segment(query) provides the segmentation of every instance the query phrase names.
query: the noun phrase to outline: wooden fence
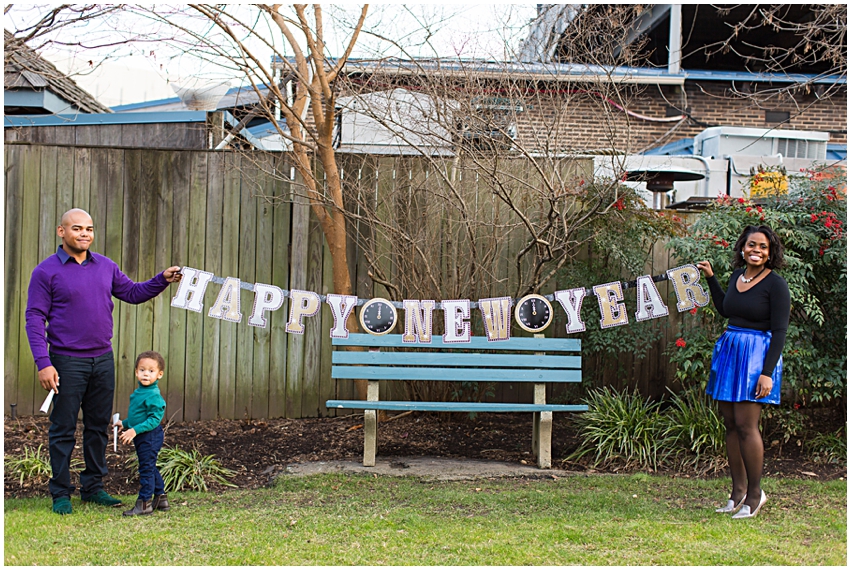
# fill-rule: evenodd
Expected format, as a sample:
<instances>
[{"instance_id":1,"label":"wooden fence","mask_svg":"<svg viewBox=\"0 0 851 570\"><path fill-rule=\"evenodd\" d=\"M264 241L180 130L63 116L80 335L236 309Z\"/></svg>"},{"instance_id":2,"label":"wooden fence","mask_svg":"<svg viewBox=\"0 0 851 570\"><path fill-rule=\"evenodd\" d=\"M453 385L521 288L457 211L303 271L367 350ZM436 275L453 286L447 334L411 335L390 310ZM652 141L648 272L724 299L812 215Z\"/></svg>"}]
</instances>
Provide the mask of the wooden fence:
<instances>
[{"instance_id":1,"label":"wooden fence","mask_svg":"<svg viewBox=\"0 0 851 570\"><path fill-rule=\"evenodd\" d=\"M59 242L55 228L62 213L75 206L89 211L96 227L93 249L113 259L132 280L146 280L169 265L187 265L223 276L328 294L332 283L330 255L318 223L305 200L294 193L290 183L266 175L263 171L291 172L280 156L262 156L263 164L236 153L18 144L5 144L5 238L4 409L16 403L19 415L35 414L44 396L26 337L24 314L31 271L41 260L54 253ZM160 385L168 404L167 416L177 421L220 418L312 417L335 414L324 407L325 400L354 398L352 382L331 380L330 311L326 305L302 335L286 334L286 310L272 312L267 329L234 323L169 306L175 286L155 299L138 306L115 302L113 344L116 363L115 410L124 410L135 384L133 365L136 353L150 349L163 353L168 369ZM668 327L645 359L622 353L615 366L605 366L604 383L616 387L635 386L648 395L660 396L673 373L663 352L676 327ZM384 287L373 287L365 273L365 261L354 246L349 246L350 266L359 296L384 295ZM666 249L656 245L648 272L659 274L672 265ZM381 171L406 167L393 157L378 160L374 176L391 185L397 176L381 176ZM494 399L518 402L527 387L507 385ZM241 305L246 313L253 301L253 292L242 290ZM563 324L556 323L554 334L563 335ZM206 297L217 294L218 286L211 285ZM665 282L659 292L671 298Z\"/></svg>"}]
</instances>

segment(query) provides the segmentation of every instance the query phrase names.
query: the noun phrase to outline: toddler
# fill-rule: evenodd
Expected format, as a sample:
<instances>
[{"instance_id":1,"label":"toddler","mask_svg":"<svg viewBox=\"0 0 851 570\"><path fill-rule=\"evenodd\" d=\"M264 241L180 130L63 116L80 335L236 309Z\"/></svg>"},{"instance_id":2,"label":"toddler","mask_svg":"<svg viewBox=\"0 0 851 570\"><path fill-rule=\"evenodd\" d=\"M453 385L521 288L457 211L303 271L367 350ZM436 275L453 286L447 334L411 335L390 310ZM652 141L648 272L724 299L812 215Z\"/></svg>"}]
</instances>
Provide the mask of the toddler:
<instances>
[{"instance_id":1,"label":"toddler","mask_svg":"<svg viewBox=\"0 0 851 570\"><path fill-rule=\"evenodd\" d=\"M139 385L130 397L127 417L115 423L123 430L119 439L124 444L134 443L138 459L140 484L140 491L134 507L128 511L122 512L124 516L149 515L155 510L168 511L169 506L163 480L156 465L158 454L163 444L163 430L160 424L164 416L166 403L162 397L157 382L163 377L165 364L162 355L153 351L146 351L138 355L135 364L135 374Z\"/></svg>"}]
</instances>

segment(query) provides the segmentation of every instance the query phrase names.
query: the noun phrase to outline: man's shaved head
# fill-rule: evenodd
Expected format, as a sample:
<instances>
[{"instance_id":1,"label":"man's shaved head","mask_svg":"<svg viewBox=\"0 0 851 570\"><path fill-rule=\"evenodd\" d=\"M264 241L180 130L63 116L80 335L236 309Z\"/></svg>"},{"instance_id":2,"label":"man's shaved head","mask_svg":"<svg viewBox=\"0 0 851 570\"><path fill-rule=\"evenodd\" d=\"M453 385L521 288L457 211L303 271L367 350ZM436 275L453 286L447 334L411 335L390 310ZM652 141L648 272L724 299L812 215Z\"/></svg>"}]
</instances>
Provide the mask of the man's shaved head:
<instances>
[{"instance_id":1,"label":"man's shaved head","mask_svg":"<svg viewBox=\"0 0 851 570\"><path fill-rule=\"evenodd\" d=\"M59 224L63 226L71 225L73 219L74 220L85 221L86 218L91 225L91 216L85 211L79 208L73 208L64 213ZM82 216L85 219L81 219Z\"/></svg>"}]
</instances>

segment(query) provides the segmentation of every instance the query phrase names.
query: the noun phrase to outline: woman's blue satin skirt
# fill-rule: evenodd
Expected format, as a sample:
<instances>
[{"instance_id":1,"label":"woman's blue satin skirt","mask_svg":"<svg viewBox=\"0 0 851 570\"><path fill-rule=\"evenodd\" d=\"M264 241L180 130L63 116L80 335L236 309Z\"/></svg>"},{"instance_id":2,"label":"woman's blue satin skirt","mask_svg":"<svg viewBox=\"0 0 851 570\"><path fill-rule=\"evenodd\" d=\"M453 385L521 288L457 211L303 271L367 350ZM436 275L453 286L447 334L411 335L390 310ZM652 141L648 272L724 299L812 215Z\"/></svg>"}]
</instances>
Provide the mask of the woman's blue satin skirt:
<instances>
[{"instance_id":1,"label":"woman's blue satin skirt","mask_svg":"<svg viewBox=\"0 0 851 570\"><path fill-rule=\"evenodd\" d=\"M772 335L770 331L763 331L733 326L729 326L716 343L713 351L710 374L706 392L715 400L735 402L750 401L765 404L779 405L782 373L782 355L772 374L773 385L769 395L760 399L755 398L758 378L761 374Z\"/></svg>"}]
</instances>

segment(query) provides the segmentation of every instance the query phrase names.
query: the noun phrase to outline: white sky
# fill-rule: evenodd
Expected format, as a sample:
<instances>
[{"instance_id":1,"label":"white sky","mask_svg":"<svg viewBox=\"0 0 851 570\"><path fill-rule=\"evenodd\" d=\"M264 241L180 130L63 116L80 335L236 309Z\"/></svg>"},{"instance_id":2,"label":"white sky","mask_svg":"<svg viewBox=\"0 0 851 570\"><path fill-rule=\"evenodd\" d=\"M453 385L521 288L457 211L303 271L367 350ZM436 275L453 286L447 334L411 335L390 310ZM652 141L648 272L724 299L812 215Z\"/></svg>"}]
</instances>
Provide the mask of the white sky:
<instances>
[{"instance_id":1,"label":"white sky","mask_svg":"<svg viewBox=\"0 0 851 570\"><path fill-rule=\"evenodd\" d=\"M468 4L446 3L405 5L393 3L371 4L364 30L373 30L404 45L409 56L418 57L457 57L508 60L528 31L528 24L536 15L536 4ZM240 84L236 73L224 73L220 67L202 62L167 45L137 42L117 47L92 51L52 47L41 53L65 73L71 73L77 83L106 105L111 106L175 97L172 84L185 83L190 77L201 77L213 81L228 81L233 85ZM341 54L346 32L335 34L335 22L355 21L360 11L356 5L323 5L328 52L333 56ZM361 34L353 57L383 57L401 55L398 49L371 34ZM85 40L90 43L108 33L101 27L89 25L83 27L64 29L63 41ZM163 25L137 17L131 23L112 21L112 28L132 29L133 34L162 32ZM34 5L18 5L21 12L7 14L4 25L12 31L25 18L32 18L39 9ZM257 45L258 53L265 49ZM89 60L99 65L89 66ZM236 5L228 9L240 10Z\"/></svg>"}]
</instances>

